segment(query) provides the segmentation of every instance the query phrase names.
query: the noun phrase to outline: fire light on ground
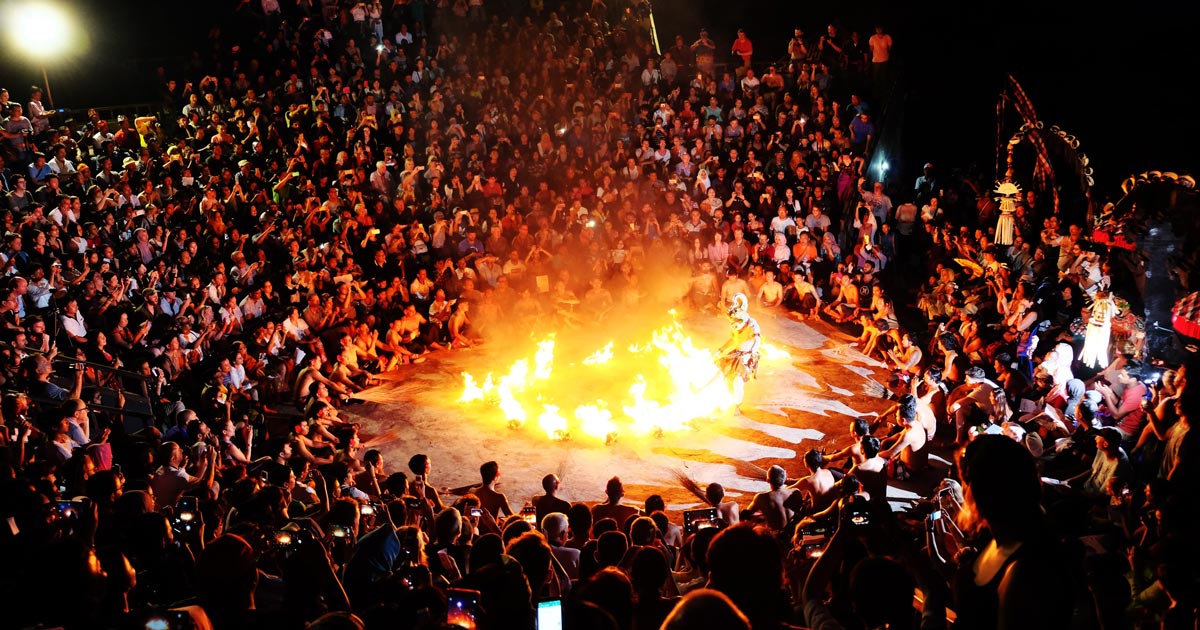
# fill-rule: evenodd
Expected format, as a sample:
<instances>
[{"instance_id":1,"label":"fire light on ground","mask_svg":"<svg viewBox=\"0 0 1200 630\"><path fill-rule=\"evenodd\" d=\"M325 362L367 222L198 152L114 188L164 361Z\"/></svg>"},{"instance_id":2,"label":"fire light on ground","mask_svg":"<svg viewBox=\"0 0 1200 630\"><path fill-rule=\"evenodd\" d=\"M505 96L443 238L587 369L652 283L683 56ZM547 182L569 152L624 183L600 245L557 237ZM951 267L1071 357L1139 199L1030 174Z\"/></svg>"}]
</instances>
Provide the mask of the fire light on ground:
<instances>
[{"instance_id":1,"label":"fire light on ground","mask_svg":"<svg viewBox=\"0 0 1200 630\"><path fill-rule=\"evenodd\" d=\"M653 436L689 429L696 419L721 417L731 412L736 403L731 388L719 369L715 349L697 347L672 315L672 322L653 332L647 342L630 344L622 351L611 341L593 352L575 357L557 356L554 336L538 341L531 366L529 358L517 359L502 376L488 373L481 380L469 373L463 372L463 391L457 402L496 408L509 427L520 430L532 417L551 440L565 440L580 436L612 444L620 435ZM791 360L784 349L762 344L762 363Z\"/></svg>"}]
</instances>

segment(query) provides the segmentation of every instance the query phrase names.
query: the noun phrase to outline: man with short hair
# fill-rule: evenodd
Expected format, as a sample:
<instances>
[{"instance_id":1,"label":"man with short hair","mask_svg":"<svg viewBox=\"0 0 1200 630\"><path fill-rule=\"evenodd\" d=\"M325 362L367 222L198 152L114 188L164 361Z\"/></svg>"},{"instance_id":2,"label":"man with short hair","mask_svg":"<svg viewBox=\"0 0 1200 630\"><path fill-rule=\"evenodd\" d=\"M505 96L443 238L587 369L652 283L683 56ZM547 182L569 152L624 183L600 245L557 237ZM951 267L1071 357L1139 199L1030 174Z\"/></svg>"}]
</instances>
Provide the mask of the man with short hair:
<instances>
[{"instance_id":1,"label":"man with short hair","mask_svg":"<svg viewBox=\"0 0 1200 630\"><path fill-rule=\"evenodd\" d=\"M432 462L428 455L424 454L416 454L410 458L408 463L410 470L414 476L414 480L418 478L423 483L424 491L424 498L430 502L435 512L443 509L446 507L435 487L430 483L429 476L432 469Z\"/></svg>"},{"instance_id":2,"label":"man with short hair","mask_svg":"<svg viewBox=\"0 0 1200 630\"><path fill-rule=\"evenodd\" d=\"M74 370L74 387L69 391L50 381L50 378L54 372L51 359L44 356L37 356L32 359L35 363L34 367L35 381L30 385L29 394L34 398L62 402L72 399L78 399L82 391L84 373L82 369Z\"/></svg>"},{"instance_id":3,"label":"man with short hair","mask_svg":"<svg viewBox=\"0 0 1200 630\"><path fill-rule=\"evenodd\" d=\"M543 532L554 556L563 568L569 578L573 580L579 579L580 550L564 546L567 538L568 530L568 519L564 513L556 511L548 514L539 521Z\"/></svg>"},{"instance_id":4,"label":"man with short hair","mask_svg":"<svg viewBox=\"0 0 1200 630\"><path fill-rule=\"evenodd\" d=\"M92 442L89 412L87 404L78 398L73 397L62 402L61 413L68 419L68 434L73 441L81 446L86 446Z\"/></svg>"},{"instance_id":5,"label":"man with short hair","mask_svg":"<svg viewBox=\"0 0 1200 630\"><path fill-rule=\"evenodd\" d=\"M928 461L929 452L926 448L929 438L927 433L919 418L917 398L911 394L905 394L900 399L895 411L897 423L903 428L897 435L887 439L891 446L878 454L886 460L898 456L899 460L895 470L896 479L905 480L924 469Z\"/></svg>"},{"instance_id":6,"label":"man with short hair","mask_svg":"<svg viewBox=\"0 0 1200 630\"><path fill-rule=\"evenodd\" d=\"M480 472L482 484L472 489L472 493L480 499L480 506L491 513L497 522L501 522L504 517L515 514L509 504L507 497L502 493L496 490L496 484L500 474L499 464L494 461L489 461L480 466Z\"/></svg>"},{"instance_id":7,"label":"man with short hair","mask_svg":"<svg viewBox=\"0 0 1200 630\"><path fill-rule=\"evenodd\" d=\"M548 474L541 480L545 495L534 498L533 503L536 510L536 520L540 523L551 513L558 512L565 514L570 510L571 504L555 495L561 485L559 478L553 474Z\"/></svg>"},{"instance_id":8,"label":"man with short hair","mask_svg":"<svg viewBox=\"0 0 1200 630\"><path fill-rule=\"evenodd\" d=\"M198 488L211 486L217 466L218 449L209 449L206 458L198 461L194 476L184 469L185 456L179 444L175 442L165 442L159 447L158 458L162 465L155 473L150 483L158 509L173 506L186 491Z\"/></svg>"},{"instance_id":9,"label":"man with short hair","mask_svg":"<svg viewBox=\"0 0 1200 630\"><path fill-rule=\"evenodd\" d=\"M767 472L766 477L771 489L769 491L756 494L752 501L742 513L742 517L760 515L774 532L782 531L793 516L793 511L784 505L788 498L792 494L792 490L786 487L787 477L786 471L780 466L774 464Z\"/></svg>"},{"instance_id":10,"label":"man with short hair","mask_svg":"<svg viewBox=\"0 0 1200 630\"><path fill-rule=\"evenodd\" d=\"M1099 382L1094 385L1094 390L1100 393L1112 419L1116 423L1115 428L1121 432L1124 441L1135 439L1140 435L1145 422L1145 412L1143 404L1148 388L1133 373L1141 366L1135 360L1116 373L1116 379L1123 389L1119 399L1110 385L1105 382Z\"/></svg>"},{"instance_id":11,"label":"man with short hair","mask_svg":"<svg viewBox=\"0 0 1200 630\"><path fill-rule=\"evenodd\" d=\"M611 518L616 521L619 527L623 528L627 520L638 515L638 510L631 506L619 504L624 496L623 485L619 477L613 477L606 483L606 501L592 507L593 523L605 518Z\"/></svg>"}]
</instances>

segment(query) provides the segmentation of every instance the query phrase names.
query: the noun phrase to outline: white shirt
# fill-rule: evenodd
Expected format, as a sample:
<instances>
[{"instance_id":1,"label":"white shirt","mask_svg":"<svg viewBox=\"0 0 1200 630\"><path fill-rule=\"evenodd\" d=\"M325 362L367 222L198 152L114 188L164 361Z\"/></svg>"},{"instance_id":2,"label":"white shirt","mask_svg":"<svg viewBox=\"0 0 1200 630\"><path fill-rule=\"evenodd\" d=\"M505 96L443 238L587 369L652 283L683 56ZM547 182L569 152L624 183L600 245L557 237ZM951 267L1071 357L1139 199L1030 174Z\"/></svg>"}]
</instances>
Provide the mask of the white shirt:
<instances>
[{"instance_id":1,"label":"white shirt","mask_svg":"<svg viewBox=\"0 0 1200 630\"><path fill-rule=\"evenodd\" d=\"M87 327L81 312L77 312L74 318L65 314L60 318L64 329L73 337L86 337L88 333Z\"/></svg>"},{"instance_id":2,"label":"white shirt","mask_svg":"<svg viewBox=\"0 0 1200 630\"><path fill-rule=\"evenodd\" d=\"M34 100L30 100L27 110L31 121L35 130L39 132L47 130L50 126L49 120L45 115L45 110L40 101Z\"/></svg>"},{"instance_id":3,"label":"white shirt","mask_svg":"<svg viewBox=\"0 0 1200 630\"><path fill-rule=\"evenodd\" d=\"M48 218L53 221L61 227L67 223L78 223L78 218L73 209L69 209L66 213L62 212L61 207L57 207L49 212Z\"/></svg>"},{"instance_id":4,"label":"white shirt","mask_svg":"<svg viewBox=\"0 0 1200 630\"><path fill-rule=\"evenodd\" d=\"M159 306L160 312L172 318L178 315L184 301L177 298L173 300L164 297L160 299Z\"/></svg>"},{"instance_id":5,"label":"white shirt","mask_svg":"<svg viewBox=\"0 0 1200 630\"><path fill-rule=\"evenodd\" d=\"M302 317L293 322L291 316L282 322L282 326L285 332L299 340L306 339L309 327Z\"/></svg>"},{"instance_id":6,"label":"white shirt","mask_svg":"<svg viewBox=\"0 0 1200 630\"><path fill-rule=\"evenodd\" d=\"M37 309L43 309L48 308L50 299L54 292L48 280L43 278L42 280L29 283L26 297L33 302Z\"/></svg>"}]
</instances>

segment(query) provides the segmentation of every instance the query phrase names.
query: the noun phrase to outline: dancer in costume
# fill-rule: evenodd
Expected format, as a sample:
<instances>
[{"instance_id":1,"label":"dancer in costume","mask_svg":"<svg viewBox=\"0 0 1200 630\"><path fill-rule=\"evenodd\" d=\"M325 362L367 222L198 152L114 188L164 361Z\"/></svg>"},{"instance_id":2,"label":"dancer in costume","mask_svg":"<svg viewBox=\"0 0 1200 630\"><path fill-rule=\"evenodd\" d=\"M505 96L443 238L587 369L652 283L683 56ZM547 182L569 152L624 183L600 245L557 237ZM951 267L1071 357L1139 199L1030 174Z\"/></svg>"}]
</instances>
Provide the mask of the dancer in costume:
<instances>
[{"instance_id":1,"label":"dancer in costume","mask_svg":"<svg viewBox=\"0 0 1200 630\"><path fill-rule=\"evenodd\" d=\"M1082 363L1091 367L1102 369L1108 366L1109 360L1109 345L1113 319L1119 315L1119 310L1115 302L1107 292L1100 291L1096 295L1090 310L1084 337L1084 344L1079 358Z\"/></svg>"},{"instance_id":2,"label":"dancer in costume","mask_svg":"<svg viewBox=\"0 0 1200 630\"><path fill-rule=\"evenodd\" d=\"M758 324L748 313L748 298L743 294L739 293L732 298L728 313L732 331L729 339L719 350L720 357L719 362L734 398L734 403L738 410L743 399L745 383L755 377L760 358L761 330Z\"/></svg>"}]
</instances>

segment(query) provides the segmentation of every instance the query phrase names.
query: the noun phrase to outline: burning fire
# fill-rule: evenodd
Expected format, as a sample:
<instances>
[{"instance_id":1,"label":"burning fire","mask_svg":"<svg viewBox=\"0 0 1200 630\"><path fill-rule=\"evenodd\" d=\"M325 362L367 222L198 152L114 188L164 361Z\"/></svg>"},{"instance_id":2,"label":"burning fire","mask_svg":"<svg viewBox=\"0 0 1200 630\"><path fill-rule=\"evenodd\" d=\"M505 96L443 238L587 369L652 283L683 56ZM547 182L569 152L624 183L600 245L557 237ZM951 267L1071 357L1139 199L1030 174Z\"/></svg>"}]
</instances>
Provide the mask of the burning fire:
<instances>
[{"instance_id":1,"label":"burning fire","mask_svg":"<svg viewBox=\"0 0 1200 630\"><path fill-rule=\"evenodd\" d=\"M688 429L694 420L722 415L736 405L732 391L719 369L716 352L696 346L677 320L655 331L648 342L629 344L622 353L613 341L576 362L555 356L555 340L553 336L538 342L531 369L530 359L519 359L512 364L507 373L497 376L489 372L481 381L469 373L463 372L463 391L457 402L464 404L481 403L498 408L510 428L521 429L532 417L551 440L566 440L581 434L611 444L622 434L656 435ZM791 355L779 348L763 344L761 349L763 362L789 359Z\"/></svg>"}]
</instances>

